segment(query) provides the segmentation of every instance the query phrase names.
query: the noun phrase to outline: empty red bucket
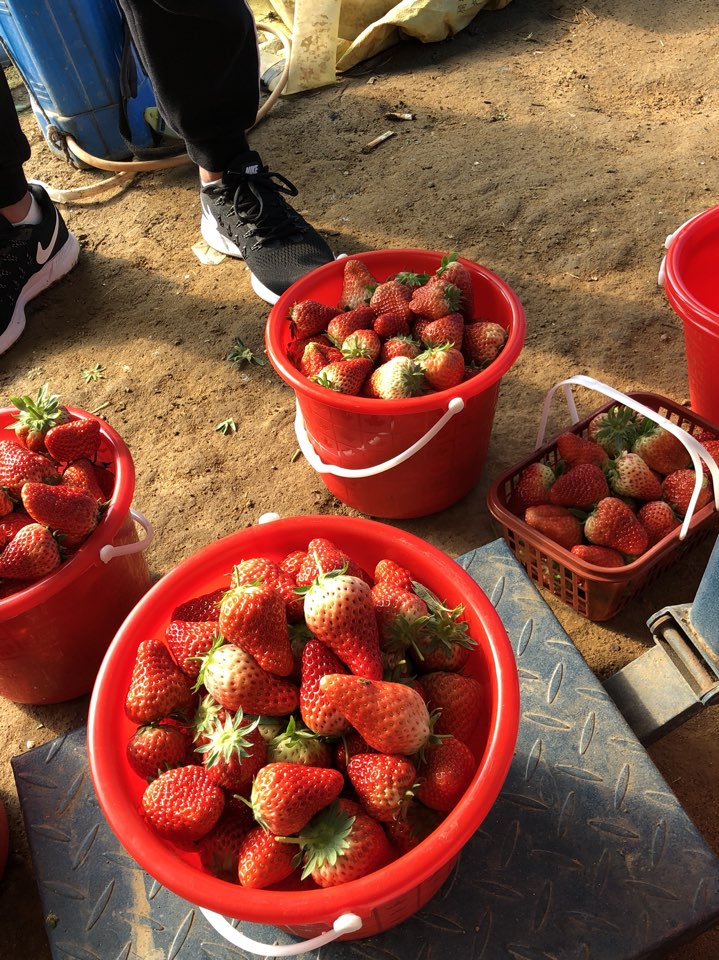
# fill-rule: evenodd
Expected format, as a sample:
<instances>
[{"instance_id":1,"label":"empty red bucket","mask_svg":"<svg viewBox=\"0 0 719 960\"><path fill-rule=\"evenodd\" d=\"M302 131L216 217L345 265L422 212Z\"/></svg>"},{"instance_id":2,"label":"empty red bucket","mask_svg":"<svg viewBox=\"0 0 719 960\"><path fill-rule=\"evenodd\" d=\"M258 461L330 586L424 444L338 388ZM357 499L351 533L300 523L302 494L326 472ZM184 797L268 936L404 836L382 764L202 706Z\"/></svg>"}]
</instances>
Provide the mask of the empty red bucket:
<instances>
[{"instance_id":1,"label":"empty red bucket","mask_svg":"<svg viewBox=\"0 0 719 960\"><path fill-rule=\"evenodd\" d=\"M713 422L719 422L719 379L716 372L719 367L719 206L715 206L688 221L670 238L664 265L664 284L667 296L674 310L683 322L689 388L692 409Z\"/></svg>"},{"instance_id":2,"label":"empty red bucket","mask_svg":"<svg viewBox=\"0 0 719 960\"><path fill-rule=\"evenodd\" d=\"M90 691L105 653L116 631L134 605L149 588L151 582L143 551L150 544L152 533L149 521L131 508L135 481L134 466L130 452L119 434L104 421L100 421L102 439L97 459L115 474L114 492L101 522L73 557L61 565L55 573L0 601L0 695L16 702L35 704L57 703L72 699ZM11 425L17 412L13 407L0 410L0 430ZM90 413L68 406L74 417L91 418ZM146 536L139 542L134 522L145 528Z\"/></svg>"},{"instance_id":3,"label":"empty red bucket","mask_svg":"<svg viewBox=\"0 0 719 960\"><path fill-rule=\"evenodd\" d=\"M507 343L497 359L487 368L453 389L401 400L380 400L339 394L315 384L298 372L287 358L286 347L291 339L289 313L293 302L310 298L334 306L341 295L344 266L343 259L324 265L295 283L272 307L266 329L266 351L275 370L295 391L297 404L296 434L301 450L334 496L362 513L385 518L409 518L427 515L447 508L467 494L479 479L486 458L501 379L518 357L525 338L525 313L515 293L501 278L480 265L460 258L472 277L476 318L498 323L508 331ZM441 263L442 253L411 249L366 252L352 256L365 262L377 280L382 281L400 271L434 273Z\"/></svg>"},{"instance_id":4,"label":"empty red bucket","mask_svg":"<svg viewBox=\"0 0 719 960\"><path fill-rule=\"evenodd\" d=\"M279 927L301 937L370 936L394 926L414 913L438 890L455 863L463 846L478 828L499 794L512 758L518 727L519 705L517 669L506 631L490 600L472 578L446 554L417 537L369 519L336 516L303 516L273 521L232 534L199 551L161 579L136 606L116 636L101 667L91 701L88 722L88 749L90 769L98 800L110 826L133 859L171 891L206 910L208 919L230 938L233 934L224 916ZM369 571L385 556L403 565L451 606L464 603L470 633L477 641L466 671L480 680L486 692L484 714L472 745L477 761L476 774L461 801L433 833L414 850L364 878L332 888L303 890L249 889L213 877L202 870L197 854L182 851L165 842L146 825L138 806L145 785L127 763L126 746L136 727L125 717L124 704L137 648L144 639L163 636L173 610L181 601L228 585L231 568L241 559L262 555L278 560L291 550L305 549L310 538L330 538ZM242 941L241 946L262 956L276 955L273 946ZM300 943L286 952L299 954L309 947Z\"/></svg>"}]
</instances>

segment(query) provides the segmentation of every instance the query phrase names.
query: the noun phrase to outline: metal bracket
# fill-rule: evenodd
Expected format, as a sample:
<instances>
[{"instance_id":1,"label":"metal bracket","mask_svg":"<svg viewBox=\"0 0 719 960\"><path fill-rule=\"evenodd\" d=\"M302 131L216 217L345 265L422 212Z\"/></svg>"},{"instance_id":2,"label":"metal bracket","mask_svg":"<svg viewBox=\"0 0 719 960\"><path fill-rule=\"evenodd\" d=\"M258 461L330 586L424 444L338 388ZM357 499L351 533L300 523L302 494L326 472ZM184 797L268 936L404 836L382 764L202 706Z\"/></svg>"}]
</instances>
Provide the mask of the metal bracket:
<instances>
[{"instance_id":1,"label":"metal bracket","mask_svg":"<svg viewBox=\"0 0 719 960\"><path fill-rule=\"evenodd\" d=\"M666 607L654 614L647 622L656 645L605 681L604 686L642 744L647 745L655 741L719 698L719 659L711 647L694 629L691 622L691 604Z\"/></svg>"}]
</instances>

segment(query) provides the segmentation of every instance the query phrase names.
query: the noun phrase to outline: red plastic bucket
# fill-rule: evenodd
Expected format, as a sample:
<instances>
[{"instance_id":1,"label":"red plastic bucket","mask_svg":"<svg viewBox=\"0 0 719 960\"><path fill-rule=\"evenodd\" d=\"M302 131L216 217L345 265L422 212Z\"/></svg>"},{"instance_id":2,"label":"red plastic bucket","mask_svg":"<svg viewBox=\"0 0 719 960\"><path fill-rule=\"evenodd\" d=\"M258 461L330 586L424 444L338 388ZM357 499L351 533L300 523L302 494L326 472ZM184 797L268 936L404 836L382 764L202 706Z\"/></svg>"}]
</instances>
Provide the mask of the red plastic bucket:
<instances>
[{"instance_id":1,"label":"red plastic bucket","mask_svg":"<svg viewBox=\"0 0 719 960\"><path fill-rule=\"evenodd\" d=\"M715 206L688 221L668 241L668 250L664 265L664 285L668 299L684 326L684 337L691 405L696 412L714 422L719 422L719 378L716 373L719 366L719 206Z\"/></svg>"},{"instance_id":2,"label":"red plastic bucket","mask_svg":"<svg viewBox=\"0 0 719 960\"><path fill-rule=\"evenodd\" d=\"M501 379L518 357L525 338L525 313L514 291L494 273L470 261L460 259L472 277L476 318L498 323L508 331L508 341L497 359L485 370L455 388L423 396L393 401L347 396L322 388L299 373L286 357L286 347L291 338L288 312L294 302L308 298L332 305L338 302L342 287L344 259L322 266L295 283L272 307L266 329L266 350L275 371L295 390L298 414L295 427L300 448L332 494L344 503L364 513L383 518L409 518L427 515L447 508L467 494L479 479L486 458ZM433 273L441 263L442 253L410 249L398 249L357 254L379 282L402 270Z\"/></svg>"},{"instance_id":3,"label":"red plastic bucket","mask_svg":"<svg viewBox=\"0 0 719 960\"><path fill-rule=\"evenodd\" d=\"M134 605L152 584L143 552L152 539L151 525L143 516L131 509L135 478L132 457L123 440L112 427L100 419L102 439L97 462L106 463L115 474L115 488L107 510L97 528L72 558L65 562L55 573L0 601L0 695L16 702L35 704L57 703L72 699L90 691L105 653L116 631ZM0 409L0 430L9 426L18 412L13 408ZM67 407L75 417L92 418L91 414L76 408ZM139 542L134 522L145 528L146 536Z\"/></svg>"},{"instance_id":4,"label":"red plastic bucket","mask_svg":"<svg viewBox=\"0 0 719 960\"><path fill-rule=\"evenodd\" d=\"M518 728L519 702L517 670L507 634L492 604L476 582L447 555L415 536L368 519L335 516L306 516L276 520L230 535L201 550L161 579L134 609L114 639L101 668L91 700L88 723L89 766L99 803L112 830L133 858L158 881L177 894L207 911L209 922L224 921L225 916L283 928L297 936L333 938L354 928L353 937L367 937L392 927L418 910L441 886L469 838L476 831L498 795L511 761ZM181 851L154 835L138 811L144 784L128 765L125 747L136 727L125 717L124 704L137 647L145 638L163 636L174 607L181 601L228 584L231 567L241 559L264 554L278 561L290 550L303 549L315 535L333 540L369 571L385 556L402 564L451 606L464 603L470 632L479 644L471 653L467 671L481 681L486 691L483 720L473 746L478 763L476 774L464 797L433 834L414 850L367 877L332 888L297 891L247 889L201 872L198 855ZM262 944L257 951L243 942L243 947L264 956L273 954L273 947Z\"/></svg>"}]
</instances>

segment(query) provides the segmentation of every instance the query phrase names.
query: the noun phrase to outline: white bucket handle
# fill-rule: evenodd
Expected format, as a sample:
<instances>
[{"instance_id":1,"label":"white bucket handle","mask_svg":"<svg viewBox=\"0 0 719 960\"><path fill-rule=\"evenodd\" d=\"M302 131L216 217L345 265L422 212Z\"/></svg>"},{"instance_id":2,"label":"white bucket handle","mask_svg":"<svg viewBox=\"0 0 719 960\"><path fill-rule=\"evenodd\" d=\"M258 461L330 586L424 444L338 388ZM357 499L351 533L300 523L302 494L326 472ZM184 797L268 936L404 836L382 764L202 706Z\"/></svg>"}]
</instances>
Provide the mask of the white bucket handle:
<instances>
[{"instance_id":1,"label":"white bucket handle","mask_svg":"<svg viewBox=\"0 0 719 960\"><path fill-rule=\"evenodd\" d=\"M401 453L380 464L371 467L352 469L324 463L316 453L308 437L298 401L296 405L295 432L300 449L305 458L318 473L327 473L339 477L360 479L378 475L402 464L417 453L436 436L450 419L465 408L464 401L459 397L454 397L448 402L447 409L440 419L418 440Z\"/></svg>"},{"instance_id":2,"label":"white bucket handle","mask_svg":"<svg viewBox=\"0 0 719 960\"><path fill-rule=\"evenodd\" d=\"M563 387L572 422L577 423L579 418L571 391L570 384L577 384L605 395L632 409L658 424L681 441L691 456L696 476L695 486L679 534L679 540L685 539L698 500L703 478L702 460L707 464L713 481L714 499L715 508L719 510L719 468L710 453L689 433L645 405L607 385L591 377L583 375L577 375L558 382L548 392L544 401L537 439L536 448L540 447L544 440L551 401L558 388Z\"/></svg>"},{"instance_id":3,"label":"white bucket handle","mask_svg":"<svg viewBox=\"0 0 719 960\"><path fill-rule=\"evenodd\" d=\"M288 957L300 955L321 947L335 940L339 937L359 930L362 926L362 918L352 913L341 914L334 922L332 929L309 940L287 945L265 944L250 938L232 926L222 915L201 907L200 911L215 930L232 944L250 953L264 957Z\"/></svg>"},{"instance_id":4,"label":"white bucket handle","mask_svg":"<svg viewBox=\"0 0 719 960\"><path fill-rule=\"evenodd\" d=\"M143 515L137 511L131 508L129 512L132 520L141 526L145 532L145 536L139 541L119 546L111 544L107 544L100 549L99 554L100 558L103 563L108 563L116 557L123 556L146 550L152 542L154 538L154 530L149 520Z\"/></svg>"}]
</instances>

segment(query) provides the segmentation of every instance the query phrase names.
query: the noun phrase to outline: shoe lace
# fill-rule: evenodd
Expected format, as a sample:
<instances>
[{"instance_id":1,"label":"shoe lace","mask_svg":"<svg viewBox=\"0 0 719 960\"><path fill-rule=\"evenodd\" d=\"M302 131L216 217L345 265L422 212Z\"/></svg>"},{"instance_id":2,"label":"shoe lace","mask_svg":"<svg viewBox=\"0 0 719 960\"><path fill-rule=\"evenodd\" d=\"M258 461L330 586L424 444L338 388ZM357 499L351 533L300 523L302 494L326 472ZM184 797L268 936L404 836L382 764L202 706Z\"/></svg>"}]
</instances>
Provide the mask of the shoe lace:
<instances>
[{"instance_id":1,"label":"shoe lace","mask_svg":"<svg viewBox=\"0 0 719 960\"><path fill-rule=\"evenodd\" d=\"M241 223L250 227L249 233L258 236L253 248L258 248L267 242L282 239L301 232L305 226L302 220L285 200L282 194L294 197L298 195L298 190L289 180L280 174L265 169L249 176L241 172L229 170L227 176L231 186L234 177L238 179L232 202L232 210Z\"/></svg>"}]
</instances>

